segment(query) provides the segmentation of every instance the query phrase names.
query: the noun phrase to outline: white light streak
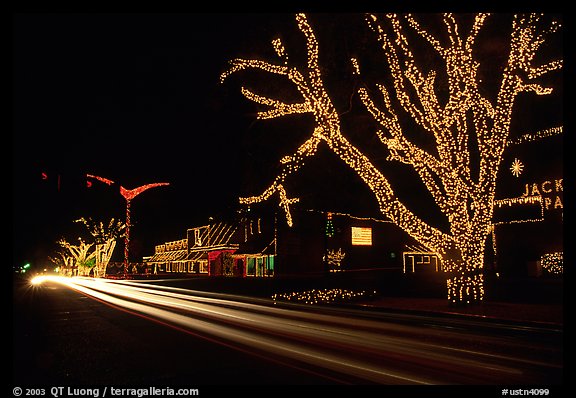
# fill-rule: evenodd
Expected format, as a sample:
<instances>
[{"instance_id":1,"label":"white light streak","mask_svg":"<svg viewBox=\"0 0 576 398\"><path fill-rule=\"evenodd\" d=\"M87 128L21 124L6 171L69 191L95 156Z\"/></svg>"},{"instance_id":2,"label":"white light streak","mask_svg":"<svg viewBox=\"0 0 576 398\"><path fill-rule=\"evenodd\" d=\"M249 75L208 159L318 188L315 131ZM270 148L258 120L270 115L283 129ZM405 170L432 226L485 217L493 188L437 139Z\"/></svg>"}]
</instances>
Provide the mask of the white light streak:
<instances>
[{"instance_id":1,"label":"white light streak","mask_svg":"<svg viewBox=\"0 0 576 398\"><path fill-rule=\"evenodd\" d=\"M405 370L424 366L440 370L456 366L469 372L470 378L487 373L500 375L507 380L513 380L523 374L516 368L518 359L498 354L471 351L422 341L422 328L386 322L304 311L300 305L291 305L287 308L280 308L267 299L256 299L246 303L247 298L219 293L208 293L132 281L120 281L77 277L43 276L39 283L56 282L86 295L117 307L155 319L163 323L220 341L227 346L247 348L256 355L262 355L272 359L295 361L305 367L313 367L341 373L366 381L384 384L445 384L450 382L442 372L434 372L435 376L424 376L419 372ZM447 330L436 330L434 336L448 342L452 332Z\"/></svg>"}]
</instances>

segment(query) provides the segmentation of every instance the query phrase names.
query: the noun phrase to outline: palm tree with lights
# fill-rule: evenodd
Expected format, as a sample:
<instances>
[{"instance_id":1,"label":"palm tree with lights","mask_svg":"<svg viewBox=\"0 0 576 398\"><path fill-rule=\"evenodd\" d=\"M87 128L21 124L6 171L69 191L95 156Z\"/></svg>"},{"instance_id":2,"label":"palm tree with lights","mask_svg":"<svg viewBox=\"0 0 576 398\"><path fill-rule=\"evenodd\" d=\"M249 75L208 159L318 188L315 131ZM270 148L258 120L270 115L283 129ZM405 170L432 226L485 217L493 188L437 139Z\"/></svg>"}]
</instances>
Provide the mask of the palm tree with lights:
<instances>
[{"instance_id":1,"label":"palm tree with lights","mask_svg":"<svg viewBox=\"0 0 576 398\"><path fill-rule=\"evenodd\" d=\"M120 186L120 193L126 201L126 218L124 226L125 230L124 235L124 240L125 244L124 251L124 277L126 277L128 273L129 259L130 233L131 222L130 217L130 213L131 203L134 198L144 192L152 188L170 185L166 182L162 182L158 183L154 183L146 184L130 190ZM91 186L91 178L104 183L109 186L114 185L114 181L106 178L90 174L86 174L88 186Z\"/></svg>"},{"instance_id":2,"label":"palm tree with lights","mask_svg":"<svg viewBox=\"0 0 576 398\"><path fill-rule=\"evenodd\" d=\"M130 219L130 210L131 202L135 197L148 190L152 188L169 185L169 183L161 182L163 183L154 183L148 184L129 190L120 185L120 191L121 195L125 198L126 202L126 213L125 230L124 267L124 274L126 278L128 272L129 258L130 232L130 228L131 224Z\"/></svg>"}]
</instances>

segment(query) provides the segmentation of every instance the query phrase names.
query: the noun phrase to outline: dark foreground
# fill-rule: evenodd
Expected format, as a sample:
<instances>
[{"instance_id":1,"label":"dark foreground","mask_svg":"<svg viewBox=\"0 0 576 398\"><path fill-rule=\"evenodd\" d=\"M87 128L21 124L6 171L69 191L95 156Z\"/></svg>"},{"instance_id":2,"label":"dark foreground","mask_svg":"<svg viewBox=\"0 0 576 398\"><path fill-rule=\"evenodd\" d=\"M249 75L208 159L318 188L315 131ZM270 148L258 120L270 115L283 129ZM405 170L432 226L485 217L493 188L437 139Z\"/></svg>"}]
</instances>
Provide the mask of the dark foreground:
<instances>
[{"instance_id":1,"label":"dark foreground","mask_svg":"<svg viewBox=\"0 0 576 398\"><path fill-rule=\"evenodd\" d=\"M563 381L562 325L539 325L517 322L500 322L495 320L353 310L344 308L313 310L309 307L294 306L286 309L260 301L242 300L229 295L215 296L185 293L179 298L172 297L172 292L143 283L136 287L111 284L117 291L106 293L87 283L88 295L56 283L33 287L17 281L14 292L13 383L20 386L44 385L183 386L188 387L234 385L465 385L559 387Z\"/></svg>"}]
</instances>

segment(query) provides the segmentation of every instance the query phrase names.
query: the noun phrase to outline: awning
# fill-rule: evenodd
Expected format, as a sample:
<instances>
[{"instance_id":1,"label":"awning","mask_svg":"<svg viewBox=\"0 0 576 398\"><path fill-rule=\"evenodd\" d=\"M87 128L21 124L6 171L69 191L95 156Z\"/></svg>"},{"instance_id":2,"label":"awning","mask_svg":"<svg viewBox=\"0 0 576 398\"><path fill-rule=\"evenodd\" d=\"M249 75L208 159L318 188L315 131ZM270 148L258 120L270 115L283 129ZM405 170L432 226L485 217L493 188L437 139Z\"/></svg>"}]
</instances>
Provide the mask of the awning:
<instances>
[{"instance_id":1,"label":"awning","mask_svg":"<svg viewBox=\"0 0 576 398\"><path fill-rule=\"evenodd\" d=\"M251 244L242 244L239 250L233 254L260 254L258 255L266 254L270 255L274 254L274 240L267 242L251 242Z\"/></svg>"},{"instance_id":2,"label":"awning","mask_svg":"<svg viewBox=\"0 0 576 398\"><path fill-rule=\"evenodd\" d=\"M187 254L187 250L178 250L176 251L171 251L167 252L157 253L150 257L146 262L156 262L158 263L172 261L179 261L186 260Z\"/></svg>"},{"instance_id":3,"label":"awning","mask_svg":"<svg viewBox=\"0 0 576 398\"><path fill-rule=\"evenodd\" d=\"M195 251L189 253L187 260L192 261L207 260L208 256L206 251Z\"/></svg>"}]
</instances>

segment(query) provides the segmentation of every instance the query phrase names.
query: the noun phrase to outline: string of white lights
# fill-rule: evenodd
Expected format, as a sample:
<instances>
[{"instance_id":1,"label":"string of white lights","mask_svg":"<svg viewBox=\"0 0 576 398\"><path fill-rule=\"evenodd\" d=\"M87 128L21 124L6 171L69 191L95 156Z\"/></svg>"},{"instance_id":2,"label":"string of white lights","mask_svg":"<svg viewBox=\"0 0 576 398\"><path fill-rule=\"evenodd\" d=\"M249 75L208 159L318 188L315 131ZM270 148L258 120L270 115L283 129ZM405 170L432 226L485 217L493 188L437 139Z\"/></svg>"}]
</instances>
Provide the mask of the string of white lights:
<instances>
[{"instance_id":1,"label":"string of white lights","mask_svg":"<svg viewBox=\"0 0 576 398\"><path fill-rule=\"evenodd\" d=\"M486 97L479 87L478 69L481 63L475 57L475 43L490 14L476 14L472 28L466 33L455 15L445 13L442 22L450 42L446 43L419 23L413 15L386 14L384 21L392 30L385 30L378 16L368 14L366 21L377 36L388 63L392 80L392 88L377 84L383 106L376 106L367 87L360 88L358 93L367 110L381 126L377 134L389 154L388 159L412 166L450 224L449 233L444 232L415 215L396 196L389 182L368 158L341 134L340 117L325 88L319 61L319 46L312 28L304 14L296 14L298 28L306 38L307 62L306 67L289 66L287 52L279 38L273 41L274 49L282 61L282 65L256 60L235 59L221 77L222 82L231 74L250 68L286 77L295 85L302 97L302 102L290 103L262 96L243 88L242 93L250 100L269 109L257 114L260 119L275 118L298 113L312 113L315 121L312 134L293 154L282 157L280 173L261 195L239 199L242 204L252 204L266 200L276 193L291 225L290 205L296 202L297 198L289 199L284 187L286 178L301 168L306 158L314 156L321 141L357 174L375 195L381 213L441 258L445 269L451 276L447 283L449 300L453 302L481 301L484 297L483 258L486 239L491 232L497 176L505 149L508 145L512 113L518 93L529 92L544 95L551 93L553 89L533 80L563 67L562 59L535 66L535 55L547 36L559 29L560 24L552 22L547 29L539 30L541 15L515 15L513 19L509 54L496 99ZM443 60L443 70L419 68L406 29L410 29L430 44ZM422 128L434 138L436 152L417 145L408 138L398 115L396 103ZM442 72L448 77L448 99L440 102L436 94L436 77ZM475 171L471 161L469 145L471 136L475 137L479 156L479 171ZM361 74L357 58L352 58L353 74Z\"/></svg>"},{"instance_id":2,"label":"string of white lights","mask_svg":"<svg viewBox=\"0 0 576 398\"><path fill-rule=\"evenodd\" d=\"M523 134L516 139L507 141L507 146L515 145L527 142L531 142L561 134L563 133L563 128L562 126L556 127L538 131L539 132Z\"/></svg>"}]
</instances>

